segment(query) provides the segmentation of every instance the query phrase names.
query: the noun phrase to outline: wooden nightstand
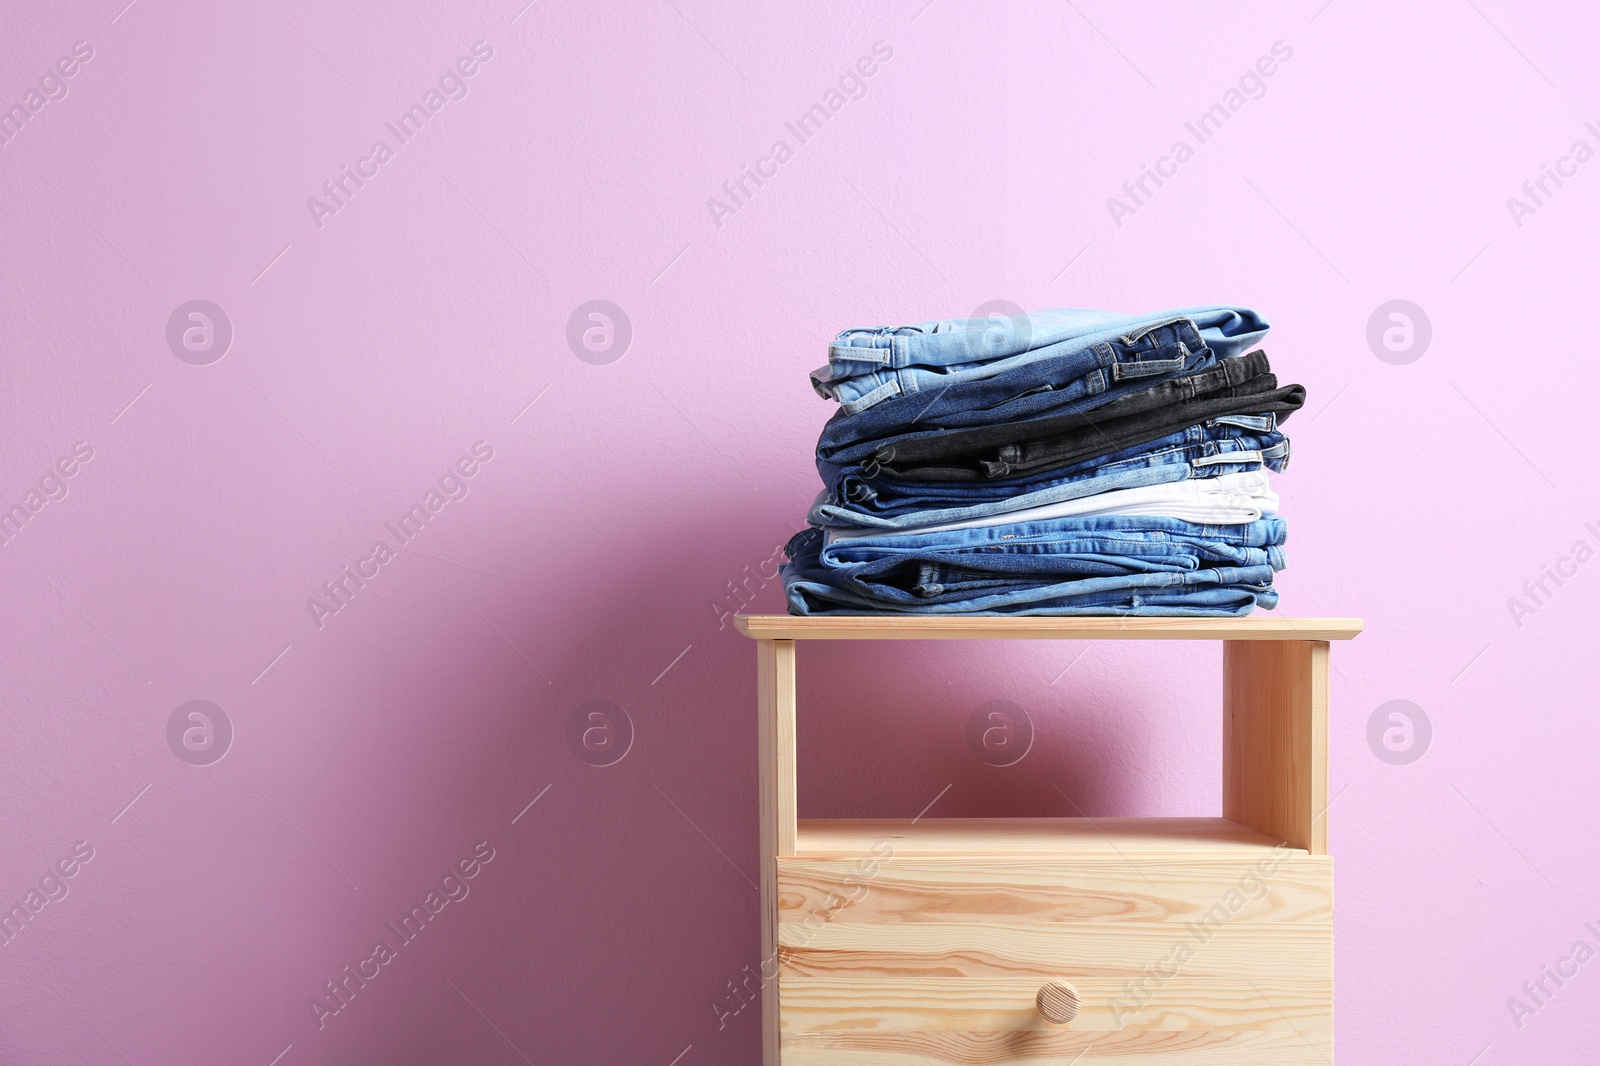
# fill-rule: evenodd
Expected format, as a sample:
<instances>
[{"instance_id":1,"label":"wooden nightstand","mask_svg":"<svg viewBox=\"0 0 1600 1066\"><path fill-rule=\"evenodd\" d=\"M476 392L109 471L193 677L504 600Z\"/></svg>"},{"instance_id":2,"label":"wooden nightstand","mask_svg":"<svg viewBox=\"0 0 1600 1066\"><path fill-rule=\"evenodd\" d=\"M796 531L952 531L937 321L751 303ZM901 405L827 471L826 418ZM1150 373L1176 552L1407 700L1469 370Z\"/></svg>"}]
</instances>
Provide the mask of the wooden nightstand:
<instances>
[{"instance_id":1,"label":"wooden nightstand","mask_svg":"<svg viewBox=\"0 0 1600 1066\"><path fill-rule=\"evenodd\" d=\"M741 616L738 628L757 642L761 795L764 1066L1064 1066L1096 1063L1273 1066L1332 1063L1332 861L1326 849L1328 642L1356 637L1360 620L1253 617L1240 619L795 616ZM795 641L863 639L1063 639L1214 640L1223 642L1223 817L1132 819L1044 818L796 821Z\"/></svg>"}]
</instances>

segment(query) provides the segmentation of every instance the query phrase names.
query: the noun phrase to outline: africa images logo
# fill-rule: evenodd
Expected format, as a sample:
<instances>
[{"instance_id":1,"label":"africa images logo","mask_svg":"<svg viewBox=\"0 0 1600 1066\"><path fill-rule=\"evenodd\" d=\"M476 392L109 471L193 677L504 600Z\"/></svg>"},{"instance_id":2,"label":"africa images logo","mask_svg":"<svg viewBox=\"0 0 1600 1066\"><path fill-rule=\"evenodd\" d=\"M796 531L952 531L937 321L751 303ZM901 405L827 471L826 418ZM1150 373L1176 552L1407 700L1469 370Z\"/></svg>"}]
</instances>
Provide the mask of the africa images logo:
<instances>
[{"instance_id":1,"label":"africa images logo","mask_svg":"<svg viewBox=\"0 0 1600 1066\"><path fill-rule=\"evenodd\" d=\"M1166 181L1176 177L1181 167L1195 157L1198 149L1216 136L1233 116L1243 110L1249 102L1263 99L1268 93L1268 81L1295 55L1292 46L1280 39L1273 43L1268 54L1263 54L1237 78L1235 85L1226 89L1219 100L1203 111L1192 121L1185 121L1184 127L1193 143L1186 137L1177 137L1165 155L1157 157L1154 166L1142 163L1140 175L1121 184L1123 197L1109 196L1106 204L1112 223L1120 229L1125 218L1146 206Z\"/></svg>"},{"instance_id":2,"label":"africa images logo","mask_svg":"<svg viewBox=\"0 0 1600 1066\"><path fill-rule=\"evenodd\" d=\"M469 80L494 57L494 49L482 39L471 44L470 55L463 55L437 79L436 86L426 90L419 101L414 103L393 121L384 123L384 128L394 141L393 147L385 138L375 139L367 154L355 159L354 167L341 163L338 176L322 183L324 198L310 196L305 202L312 221L319 230L325 226L325 219L340 212L370 180L378 176L381 167L396 158L398 147L405 145L421 133L429 121L450 102L462 100L469 94Z\"/></svg>"},{"instance_id":3,"label":"africa images logo","mask_svg":"<svg viewBox=\"0 0 1600 1066\"><path fill-rule=\"evenodd\" d=\"M425 526L450 503L465 499L470 491L469 483L495 455L493 446L481 438L472 444L469 455L462 456L437 479L436 487L430 487L418 502L412 504L395 519L384 523L385 531L396 541L393 546L384 538L375 538L368 553L355 559L354 563L341 563L337 576L322 583L324 598L308 597L306 602L309 613L318 630L324 629L327 620L351 605L357 593L380 574L383 566L397 557L397 549L402 549L420 534Z\"/></svg>"}]
</instances>

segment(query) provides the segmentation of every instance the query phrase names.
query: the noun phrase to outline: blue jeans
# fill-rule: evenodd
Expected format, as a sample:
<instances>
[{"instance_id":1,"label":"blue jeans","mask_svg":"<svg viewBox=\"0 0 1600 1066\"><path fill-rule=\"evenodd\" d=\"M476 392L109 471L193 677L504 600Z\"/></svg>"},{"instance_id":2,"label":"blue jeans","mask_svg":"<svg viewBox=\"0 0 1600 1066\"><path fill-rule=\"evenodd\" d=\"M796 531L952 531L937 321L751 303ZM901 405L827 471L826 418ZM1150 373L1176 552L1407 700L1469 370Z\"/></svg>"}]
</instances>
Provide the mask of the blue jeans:
<instances>
[{"instance_id":1,"label":"blue jeans","mask_svg":"<svg viewBox=\"0 0 1600 1066\"><path fill-rule=\"evenodd\" d=\"M1093 516L925 534L910 533L827 544L821 530L806 530L791 540L783 573L790 610L803 614L870 610L925 613L1176 613L1231 614L1276 604L1271 575L1284 566L1285 522L1275 515L1244 525L1212 526L1153 516Z\"/></svg>"},{"instance_id":2,"label":"blue jeans","mask_svg":"<svg viewBox=\"0 0 1600 1066\"><path fill-rule=\"evenodd\" d=\"M839 469L814 502L806 520L814 526L901 529L990 516L1109 491L1261 469L1284 471L1290 459L1290 440L1275 429L1271 417L1239 416L1192 426L1159 440L1066 467L1020 478L953 482L909 481L871 475L870 468L856 465Z\"/></svg>"},{"instance_id":3,"label":"blue jeans","mask_svg":"<svg viewBox=\"0 0 1600 1066\"><path fill-rule=\"evenodd\" d=\"M1220 359L1244 353L1265 335L1269 325L1251 310L1241 308L1201 307L1135 316L1085 309L1046 310L1016 319L962 319L842 331L830 347L828 365L812 373L813 386L820 395L840 401L843 413L855 415L895 396L908 396L938 390L954 383L989 378L1042 359L1089 350L1098 345L1137 344L1151 329L1187 320L1200 339L1192 348L1210 347Z\"/></svg>"},{"instance_id":4,"label":"blue jeans","mask_svg":"<svg viewBox=\"0 0 1600 1066\"><path fill-rule=\"evenodd\" d=\"M1200 400L1260 394L1277 386L1265 350L1257 349L1245 355L1220 361L1205 369L1145 385L1132 392L1112 398L1064 404L1062 410L1027 418L996 421L970 426L919 426L876 440L837 448L825 447L823 457L828 463L864 462L868 457L897 466L955 457L970 457L990 448L1050 438L1112 422L1126 426L1124 419L1166 411ZM1232 412L1219 410L1172 426L1166 432Z\"/></svg>"},{"instance_id":5,"label":"blue jeans","mask_svg":"<svg viewBox=\"0 0 1600 1066\"><path fill-rule=\"evenodd\" d=\"M1040 356L996 376L947 383L932 391L902 395L853 413L848 407L840 408L824 427L817 445L818 464L859 459L908 432L962 429L1093 409L1165 381L1212 368L1218 363L1216 354L1205 346L1192 322L1182 320L1153 327L1134 338L1082 346L1073 340L1045 350Z\"/></svg>"}]
</instances>

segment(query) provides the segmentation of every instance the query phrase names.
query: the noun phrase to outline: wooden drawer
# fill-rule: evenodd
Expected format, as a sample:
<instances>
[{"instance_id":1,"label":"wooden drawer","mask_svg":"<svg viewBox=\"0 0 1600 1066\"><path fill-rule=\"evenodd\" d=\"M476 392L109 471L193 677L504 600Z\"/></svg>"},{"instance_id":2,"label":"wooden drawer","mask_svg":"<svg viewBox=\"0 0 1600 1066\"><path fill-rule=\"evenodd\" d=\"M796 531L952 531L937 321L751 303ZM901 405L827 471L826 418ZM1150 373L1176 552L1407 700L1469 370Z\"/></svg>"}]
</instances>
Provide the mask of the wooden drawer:
<instances>
[{"instance_id":1,"label":"wooden drawer","mask_svg":"<svg viewBox=\"0 0 1600 1066\"><path fill-rule=\"evenodd\" d=\"M816 852L777 860L778 1009L783 1066L1004 1066L1067 1066L1072 1063L1323 1064L1332 1061L1332 862L1220 819L1093 823L1096 836L1001 838L987 853L950 851L950 840L927 822L912 835L885 834L867 845L870 827L839 834L801 833ZM1051 981L1070 986L1078 997L1078 1015L1065 1025L1049 1024L1034 1006L1040 988Z\"/></svg>"}]
</instances>

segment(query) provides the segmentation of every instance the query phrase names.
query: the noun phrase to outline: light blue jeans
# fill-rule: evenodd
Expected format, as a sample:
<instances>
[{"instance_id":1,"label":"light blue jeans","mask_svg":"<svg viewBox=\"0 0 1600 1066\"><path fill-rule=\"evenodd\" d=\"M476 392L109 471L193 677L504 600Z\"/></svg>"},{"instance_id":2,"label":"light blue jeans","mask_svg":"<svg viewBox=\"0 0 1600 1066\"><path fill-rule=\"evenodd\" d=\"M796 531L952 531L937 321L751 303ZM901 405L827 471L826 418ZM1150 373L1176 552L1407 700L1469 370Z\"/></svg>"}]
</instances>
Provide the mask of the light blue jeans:
<instances>
[{"instance_id":1,"label":"light blue jeans","mask_svg":"<svg viewBox=\"0 0 1600 1066\"><path fill-rule=\"evenodd\" d=\"M842 331L830 346L828 364L811 373L812 386L821 396L839 401L846 411L856 414L889 397L942 388L953 383L990 377L1037 360L1062 355L1100 343L1133 342L1153 328L1186 319L1193 323L1205 343L1219 359L1243 354L1264 337L1269 327L1261 317L1247 308L1199 307L1135 316L1088 309L1056 309L1008 318L998 315L985 319L960 319Z\"/></svg>"}]
</instances>

